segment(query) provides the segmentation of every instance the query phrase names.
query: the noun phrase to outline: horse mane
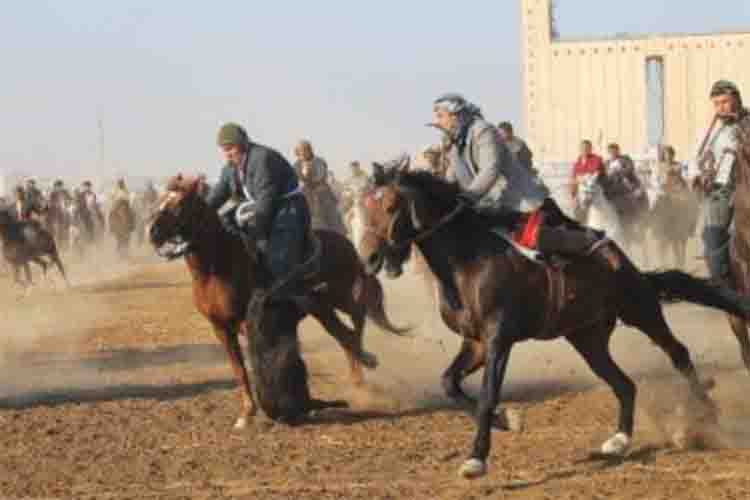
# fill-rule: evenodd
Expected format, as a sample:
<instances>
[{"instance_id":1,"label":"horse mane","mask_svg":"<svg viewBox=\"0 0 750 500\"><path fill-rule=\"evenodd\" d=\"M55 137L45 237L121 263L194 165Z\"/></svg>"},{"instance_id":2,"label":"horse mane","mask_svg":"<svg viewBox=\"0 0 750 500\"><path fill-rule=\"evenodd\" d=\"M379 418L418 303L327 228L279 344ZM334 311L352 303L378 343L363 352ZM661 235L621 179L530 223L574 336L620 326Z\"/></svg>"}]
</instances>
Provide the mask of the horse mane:
<instances>
[{"instance_id":1,"label":"horse mane","mask_svg":"<svg viewBox=\"0 0 750 500\"><path fill-rule=\"evenodd\" d=\"M461 243L457 247L459 258L472 259L481 254L489 252L497 253L499 243L503 248L507 248L508 244L495 236L491 237L492 245L488 244L488 237L491 229L497 228L512 231L520 218L521 213L500 209L478 209L474 207L467 207L459 213L445 225L455 241ZM404 191L412 190L421 194L429 205L437 209L442 217L454 211L459 202L459 195L465 191L457 183L445 180L427 171L391 171L383 178L387 182L394 182Z\"/></svg>"}]
</instances>

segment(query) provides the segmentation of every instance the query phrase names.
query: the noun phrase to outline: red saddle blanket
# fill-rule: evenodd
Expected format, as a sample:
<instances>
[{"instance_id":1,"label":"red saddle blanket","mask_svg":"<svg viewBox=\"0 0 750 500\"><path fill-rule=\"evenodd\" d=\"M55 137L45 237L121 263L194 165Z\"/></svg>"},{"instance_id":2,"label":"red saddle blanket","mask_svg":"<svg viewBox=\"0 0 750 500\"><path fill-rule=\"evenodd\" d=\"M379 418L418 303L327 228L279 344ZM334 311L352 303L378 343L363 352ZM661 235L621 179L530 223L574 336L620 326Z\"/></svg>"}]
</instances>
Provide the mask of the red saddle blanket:
<instances>
[{"instance_id":1,"label":"red saddle blanket","mask_svg":"<svg viewBox=\"0 0 750 500\"><path fill-rule=\"evenodd\" d=\"M537 246L538 235L540 226L544 223L544 212L540 208L527 215L526 219L522 225L513 235L513 240L518 244L524 247L535 250Z\"/></svg>"}]
</instances>

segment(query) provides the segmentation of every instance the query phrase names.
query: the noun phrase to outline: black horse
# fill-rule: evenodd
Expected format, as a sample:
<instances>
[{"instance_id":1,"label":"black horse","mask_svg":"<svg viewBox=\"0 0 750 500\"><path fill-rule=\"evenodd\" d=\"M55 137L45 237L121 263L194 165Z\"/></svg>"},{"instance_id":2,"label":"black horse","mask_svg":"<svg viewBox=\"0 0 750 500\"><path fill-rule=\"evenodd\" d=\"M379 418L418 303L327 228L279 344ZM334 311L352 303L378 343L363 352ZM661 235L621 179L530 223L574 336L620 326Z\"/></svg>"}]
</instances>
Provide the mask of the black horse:
<instances>
[{"instance_id":1,"label":"black horse","mask_svg":"<svg viewBox=\"0 0 750 500\"><path fill-rule=\"evenodd\" d=\"M3 257L13 270L15 283L28 286L33 284L29 262L35 262L41 267L45 276L49 265L45 258L49 259L57 268L68 285L68 283L64 267L60 259L54 239L50 233L37 221L18 221L6 208L0 211L0 240L2 240ZM20 280L20 268L24 268L25 278L25 283Z\"/></svg>"},{"instance_id":2,"label":"black horse","mask_svg":"<svg viewBox=\"0 0 750 500\"><path fill-rule=\"evenodd\" d=\"M527 258L490 230L519 219L502 213L490 215L477 212L459 199L460 187L423 172L413 173L376 168L376 187L366 203L371 230L391 249L390 256L404 263L412 244L416 243L437 280L454 279L463 308L459 310L448 306L442 297L440 306L444 323L464 339L461 350L442 378L447 394L459 401L477 418L478 428L470 457L459 470L464 477L484 475L490 448L490 434L511 349L518 342L530 339L544 340L565 337L581 355L593 371L612 388L619 402L620 414L616 433L602 445L601 452L607 455L621 455L628 449L633 433L636 386L618 366L609 353L609 341L618 319L640 330L668 355L674 366L686 379L696 400L709 416L713 415L713 405L706 392L711 383L699 380L688 349L675 338L664 317L660 300L688 301L746 317L750 311L750 302L727 289L713 287L708 282L678 271L643 273L612 243L608 243L615 260L609 267L598 261L569 255L567 265L540 264ZM484 376L478 403L466 395L460 385L463 378L484 367Z\"/></svg>"}]
</instances>

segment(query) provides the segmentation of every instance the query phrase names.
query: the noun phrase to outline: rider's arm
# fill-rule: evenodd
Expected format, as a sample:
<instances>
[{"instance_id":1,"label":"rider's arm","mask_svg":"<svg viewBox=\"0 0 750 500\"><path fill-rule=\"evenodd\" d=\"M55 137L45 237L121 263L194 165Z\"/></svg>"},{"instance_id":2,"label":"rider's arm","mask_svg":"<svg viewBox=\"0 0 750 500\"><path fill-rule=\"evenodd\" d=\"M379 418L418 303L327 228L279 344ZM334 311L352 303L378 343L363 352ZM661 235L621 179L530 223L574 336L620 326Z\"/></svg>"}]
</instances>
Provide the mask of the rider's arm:
<instances>
[{"instance_id":1,"label":"rider's arm","mask_svg":"<svg viewBox=\"0 0 750 500\"><path fill-rule=\"evenodd\" d=\"M281 169L275 168L274 162L279 161L275 156L266 151L259 151L255 154L263 154L264 156L254 163L253 168L257 169L254 176L254 186L253 194L255 197L255 213L253 221L253 225L258 232L259 238L263 239L268 237L270 232L274 211L274 207L282 192L280 175Z\"/></svg>"},{"instance_id":2,"label":"rider's arm","mask_svg":"<svg viewBox=\"0 0 750 500\"><path fill-rule=\"evenodd\" d=\"M206 198L206 202L210 208L217 210L231 197L230 176L232 172L231 167L224 167L221 173L220 178L210 191Z\"/></svg>"},{"instance_id":3,"label":"rider's arm","mask_svg":"<svg viewBox=\"0 0 750 500\"><path fill-rule=\"evenodd\" d=\"M503 169L510 168L513 161L509 151L505 145L500 143L494 129L490 127L484 130L478 134L475 145L476 151L475 158L477 165L478 172L467 189L468 192L479 198L483 197L486 194L493 188L502 174Z\"/></svg>"}]
</instances>

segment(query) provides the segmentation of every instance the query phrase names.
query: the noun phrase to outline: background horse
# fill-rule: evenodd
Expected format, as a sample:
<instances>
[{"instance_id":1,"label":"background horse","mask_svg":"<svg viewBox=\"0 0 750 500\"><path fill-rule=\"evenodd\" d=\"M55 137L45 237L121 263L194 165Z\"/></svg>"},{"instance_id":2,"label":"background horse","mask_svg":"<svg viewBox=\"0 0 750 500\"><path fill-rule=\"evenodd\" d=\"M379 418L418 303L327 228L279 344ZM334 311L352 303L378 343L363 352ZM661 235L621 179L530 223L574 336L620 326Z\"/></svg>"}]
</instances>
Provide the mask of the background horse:
<instances>
[{"instance_id":1,"label":"background horse","mask_svg":"<svg viewBox=\"0 0 750 500\"><path fill-rule=\"evenodd\" d=\"M182 255L193 278L193 296L196 307L210 322L216 335L225 348L236 377L241 387L241 412L235 424L236 429L246 427L248 418L256 413L249 380L237 334L242 326L246 329L248 336L253 335L252 325L244 321L250 297L263 286L265 281L263 267L250 257L241 239L224 228L217 213L209 208L197 192L198 181L177 176L171 180L150 226L150 240L159 253L172 257ZM343 235L328 231L315 231L323 247L318 278L324 287L313 296L313 306L310 312L334 338L345 352L349 360L351 381L357 386L363 383L361 364L371 369L377 366L377 358L363 349L363 334L365 321L368 317L387 332L398 334L406 331L392 326L385 313L382 288L377 278L368 275L353 246ZM353 328L348 327L336 315L337 310L349 315ZM180 241L178 250L164 250Z\"/></svg>"},{"instance_id":2,"label":"background horse","mask_svg":"<svg viewBox=\"0 0 750 500\"><path fill-rule=\"evenodd\" d=\"M107 224L110 232L116 240L116 247L118 254L122 259L128 256L131 238L136 226L135 216L130 206L130 201L124 198L120 198L113 201L108 217Z\"/></svg>"},{"instance_id":3,"label":"background horse","mask_svg":"<svg viewBox=\"0 0 750 500\"><path fill-rule=\"evenodd\" d=\"M606 198L599 173L581 175L578 179L577 200L579 208L585 211L586 215L585 225L597 230L604 231L610 239L619 244L623 244L625 237L624 230L619 216L613 204Z\"/></svg>"},{"instance_id":4,"label":"background horse","mask_svg":"<svg viewBox=\"0 0 750 500\"><path fill-rule=\"evenodd\" d=\"M60 259L54 239L37 221L18 221L6 210L0 210L0 240L2 240L2 251L3 257L13 270L16 283L27 286L33 285L29 263L33 262L42 267L45 278L47 273L48 263L45 259L49 259L57 268L67 285L67 279L63 264ZM20 268L24 268L26 282L22 282L20 278Z\"/></svg>"},{"instance_id":5,"label":"background horse","mask_svg":"<svg viewBox=\"0 0 750 500\"><path fill-rule=\"evenodd\" d=\"M668 355L674 366L685 378L698 405L711 418L713 406L706 392L708 384L700 382L687 348L675 338L664 318L660 299L683 300L743 315L750 313L750 300L742 300L731 291L710 286L707 282L678 271L642 274L614 243L606 243L616 259L606 265L598 259L568 256L570 262L562 268L544 265L523 256L490 230L494 227L507 227L515 223L508 214L481 215L459 201L460 188L428 174L378 170L376 177L378 188L367 203L370 226L391 249L409 248L412 243L417 244L438 280L453 279L464 307L460 310L451 309L441 298L441 314L446 325L464 338L462 348L443 376L443 385L448 395L462 404L479 422L469 460L460 467L460 475L474 477L484 474L491 444L490 434L511 350L515 343L529 339L547 340L564 336L585 360L593 371L611 387L619 402L619 420L616 433L601 446L601 454L619 456L626 452L632 440L636 388L632 381L618 366L609 352L609 341L618 319L644 333ZM482 367L484 374L478 404L463 392L462 379Z\"/></svg>"}]
</instances>

